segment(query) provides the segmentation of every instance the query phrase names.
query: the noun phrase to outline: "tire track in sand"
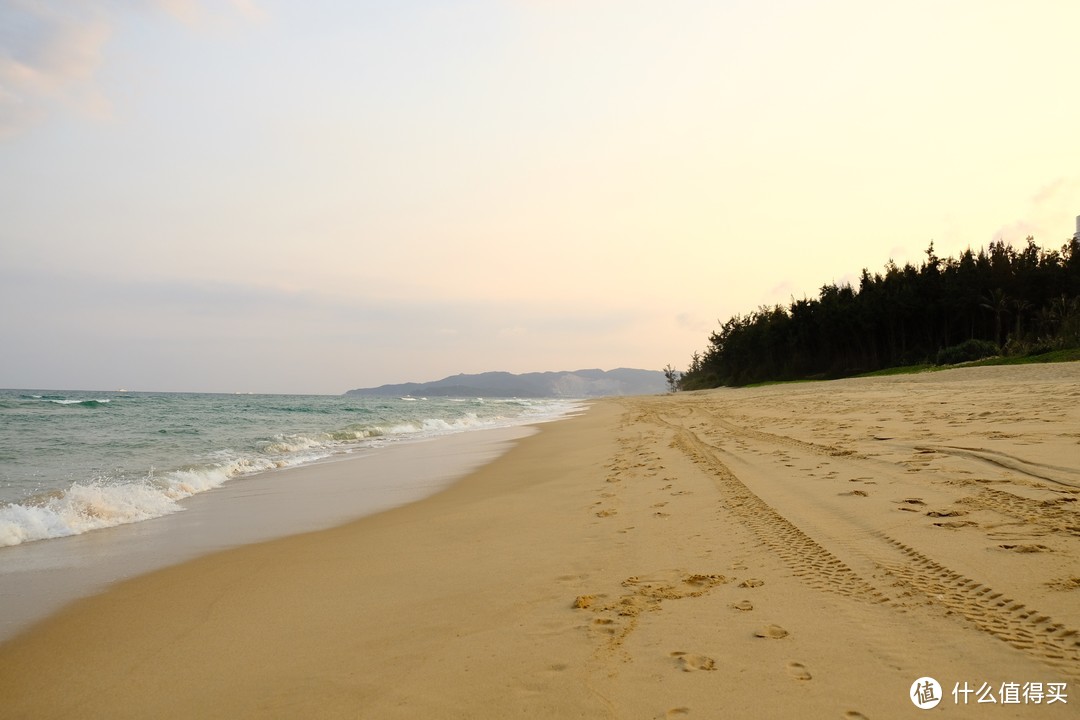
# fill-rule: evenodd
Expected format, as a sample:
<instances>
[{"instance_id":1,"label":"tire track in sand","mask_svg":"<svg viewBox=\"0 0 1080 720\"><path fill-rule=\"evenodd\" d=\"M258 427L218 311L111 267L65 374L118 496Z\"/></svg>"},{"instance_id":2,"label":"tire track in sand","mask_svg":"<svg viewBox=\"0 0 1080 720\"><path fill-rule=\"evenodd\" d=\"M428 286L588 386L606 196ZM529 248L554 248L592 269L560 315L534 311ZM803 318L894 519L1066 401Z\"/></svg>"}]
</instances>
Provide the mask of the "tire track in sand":
<instances>
[{"instance_id":1,"label":"tire track in sand","mask_svg":"<svg viewBox=\"0 0 1080 720\"><path fill-rule=\"evenodd\" d=\"M1037 500L990 488L981 488L977 495L964 498L957 501L961 504L984 508L1022 520L1026 523L1038 525L1050 533L1058 532L1080 537L1080 504L1075 496L1061 496L1053 499Z\"/></svg>"},{"instance_id":2,"label":"tire track in sand","mask_svg":"<svg viewBox=\"0 0 1080 720\"><path fill-rule=\"evenodd\" d=\"M727 508L755 534L771 551L785 562L795 575L813 588L878 603L888 602L889 598L855 572L851 568L784 517L754 493L721 461L716 457L711 447L690 430L655 417L656 421L665 424L676 433L672 446L683 452L695 463L706 467L713 476Z\"/></svg>"},{"instance_id":3,"label":"tire track in sand","mask_svg":"<svg viewBox=\"0 0 1080 720\"><path fill-rule=\"evenodd\" d=\"M900 552L907 562L886 565L886 569L904 585L922 594L963 617L979 629L1039 659L1058 670L1073 677L1080 677L1080 632L1065 626L988 586L962 575L883 533L877 533L878 537Z\"/></svg>"},{"instance_id":4,"label":"tire track in sand","mask_svg":"<svg viewBox=\"0 0 1080 720\"><path fill-rule=\"evenodd\" d=\"M864 578L754 493L716 455L718 450L685 426L653 414L649 419L672 430L675 436L671 444L712 475L726 506L743 523L803 581L811 587L862 601L884 604L904 613L911 601L902 602L891 596L897 589L918 593L926 600L962 617L975 628L996 638L1073 678L1080 678L1080 633L978 581L968 578L880 531L864 535L879 541L862 552L897 583L895 588L887 588ZM835 449L800 442L782 442L781 437L753 431L755 438L768 442L778 441L817 454L832 454ZM728 431L745 434L745 429L732 426Z\"/></svg>"}]
</instances>

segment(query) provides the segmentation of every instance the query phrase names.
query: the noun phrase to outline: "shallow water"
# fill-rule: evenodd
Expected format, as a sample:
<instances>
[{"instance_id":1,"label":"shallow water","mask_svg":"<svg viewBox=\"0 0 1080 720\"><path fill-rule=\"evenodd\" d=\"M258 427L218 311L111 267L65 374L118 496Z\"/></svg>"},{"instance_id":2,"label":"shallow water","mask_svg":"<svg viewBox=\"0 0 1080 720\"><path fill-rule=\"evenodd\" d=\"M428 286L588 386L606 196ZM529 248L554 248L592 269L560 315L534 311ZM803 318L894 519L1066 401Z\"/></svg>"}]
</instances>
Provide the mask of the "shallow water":
<instances>
[{"instance_id":1,"label":"shallow water","mask_svg":"<svg viewBox=\"0 0 1080 720\"><path fill-rule=\"evenodd\" d=\"M265 470L294 467L417 439L487 428L503 427L556 417L574 408L573 400L377 398L342 396L304 396L0 390L0 564L5 562L6 547L152 519L183 510L182 500Z\"/></svg>"},{"instance_id":2,"label":"shallow water","mask_svg":"<svg viewBox=\"0 0 1080 720\"><path fill-rule=\"evenodd\" d=\"M532 433L531 427L517 426L395 443L307 465L242 477L202 494L180 501L184 511L141 522L0 549L0 642L77 598L99 592L112 583L223 549L289 535L326 528L427 497L510 447L513 441Z\"/></svg>"}]
</instances>

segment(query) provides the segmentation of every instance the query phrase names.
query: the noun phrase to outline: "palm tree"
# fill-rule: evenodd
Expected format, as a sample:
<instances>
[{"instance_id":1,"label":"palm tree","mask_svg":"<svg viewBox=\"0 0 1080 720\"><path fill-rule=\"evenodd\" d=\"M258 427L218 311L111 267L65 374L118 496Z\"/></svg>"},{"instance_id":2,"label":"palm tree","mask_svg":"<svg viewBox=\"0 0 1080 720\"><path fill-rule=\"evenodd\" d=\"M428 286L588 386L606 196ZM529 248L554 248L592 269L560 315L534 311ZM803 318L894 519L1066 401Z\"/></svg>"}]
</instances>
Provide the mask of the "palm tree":
<instances>
[{"instance_id":1,"label":"palm tree","mask_svg":"<svg viewBox=\"0 0 1080 720\"><path fill-rule=\"evenodd\" d=\"M1014 338L1016 342L1020 341L1022 329L1022 322L1023 314L1034 307L1032 303L1024 299L1016 298L1011 301L1010 305L1015 313L1016 327Z\"/></svg>"},{"instance_id":2,"label":"palm tree","mask_svg":"<svg viewBox=\"0 0 1080 720\"><path fill-rule=\"evenodd\" d=\"M996 339L995 341L999 348L1002 346L1001 338L1002 330L1002 317L1007 311L1010 301L1002 289L997 288L984 295L980 304L984 308L994 312L995 316Z\"/></svg>"}]
</instances>

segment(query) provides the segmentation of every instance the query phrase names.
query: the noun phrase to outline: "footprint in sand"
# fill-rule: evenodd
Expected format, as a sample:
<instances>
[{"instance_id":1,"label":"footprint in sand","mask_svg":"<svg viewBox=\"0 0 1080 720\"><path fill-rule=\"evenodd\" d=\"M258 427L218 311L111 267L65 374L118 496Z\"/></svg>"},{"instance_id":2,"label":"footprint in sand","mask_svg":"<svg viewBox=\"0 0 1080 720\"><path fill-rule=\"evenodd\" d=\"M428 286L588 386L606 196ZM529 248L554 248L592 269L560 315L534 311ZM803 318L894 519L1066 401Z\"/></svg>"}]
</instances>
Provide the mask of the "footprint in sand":
<instances>
[{"instance_id":1,"label":"footprint in sand","mask_svg":"<svg viewBox=\"0 0 1080 720\"><path fill-rule=\"evenodd\" d=\"M618 628L614 620L607 618L597 618L592 621L596 631L608 635L614 635L618 632Z\"/></svg>"},{"instance_id":2,"label":"footprint in sand","mask_svg":"<svg viewBox=\"0 0 1080 720\"><path fill-rule=\"evenodd\" d=\"M781 639L786 637L790 634L788 631L778 625L770 624L754 632L755 637L767 639Z\"/></svg>"},{"instance_id":3,"label":"footprint in sand","mask_svg":"<svg viewBox=\"0 0 1080 720\"><path fill-rule=\"evenodd\" d=\"M743 611L749 611L753 610L753 606L751 602L747 600L743 600L736 603L731 604L731 608L736 610Z\"/></svg>"},{"instance_id":4,"label":"footprint in sand","mask_svg":"<svg viewBox=\"0 0 1080 720\"><path fill-rule=\"evenodd\" d=\"M593 595L581 595L576 597L572 605L573 609L587 609L591 607L597 599L597 597Z\"/></svg>"},{"instance_id":5,"label":"footprint in sand","mask_svg":"<svg viewBox=\"0 0 1080 720\"><path fill-rule=\"evenodd\" d=\"M1080 589L1080 577L1076 576L1069 576L1049 581L1045 585L1051 589L1060 591L1064 591Z\"/></svg>"},{"instance_id":6,"label":"footprint in sand","mask_svg":"<svg viewBox=\"0 0 1080 720\"><path fill-rule=\"evenodd\" d=\"M668 710L664 717L670 719L675 718L682 718L687 717L690 713L690 708L686 707L677 707Z\"/></svg>"},{"instance_id":7,"label":"footprint in sand","mask_svg":"<svg viewBox=\"0 0 1080 720\"><path fill-rule=\"evenodd\" d=\"M740 583L738 587L745 588L755 588L764 585L764 581L760 579L754 578L750 578Z\"/></svg>"},{"instance_id":8,"label":"footprint in sand","mask_svg":"<svg viewBox=\"0 0 1080 720\"><path fill-rule=\"evenodd\" d=\"M715 671L716 667L715 660L707 656L692 654L680 651L670 653L670 657L674 658L676 667L685 672L690 672L699 670L710 671Z\"/></svg>"},{"instance_id":9,"label":"footprint in sand","mask_svg":"<svg viewBox=\"0 0 1080 720\"><path fill-rule=\"evenodd\" d=\"M997 547L1004 550L1020 553L1031 553L1052 552L1052 548L1039 544L1002 544Z\"/></svg>"},{"instance_id":10,"label":"footprint in sand","mask_svg":"<svg viewBox=\"0 0 1080 720\"><path fill-rule=\"evenodd\" d=\"M805 681L812 679L812 675L802 663L791 661L787 666L789 674L796 680Z\"/></svg>"},{"instance_id":11,"label":"footprint in sand","mask_svg":"<svg viewBox=\"0 0 1080 720\"><path fill-rule=\"evenodd\" d=\"M865 491L861 490L853 490L848 492L838 493L839 495L844 496L852 496L867 497L869 493Z\"/></svg>"}]
</instances>

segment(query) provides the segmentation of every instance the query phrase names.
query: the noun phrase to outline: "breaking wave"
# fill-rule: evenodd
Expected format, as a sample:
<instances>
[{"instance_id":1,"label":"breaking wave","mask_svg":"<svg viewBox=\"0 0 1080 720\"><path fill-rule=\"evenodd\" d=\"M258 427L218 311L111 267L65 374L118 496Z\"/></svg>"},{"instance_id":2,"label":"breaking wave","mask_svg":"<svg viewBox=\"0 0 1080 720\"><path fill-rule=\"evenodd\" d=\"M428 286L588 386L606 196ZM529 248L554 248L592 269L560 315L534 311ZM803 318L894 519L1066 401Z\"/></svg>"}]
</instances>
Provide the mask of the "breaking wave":
<instances>
[{"instance_id":1,"label":"breaking wave","mask_svg":"<svg viewBox=\"0 0 1080 720\"><path fill-rule=\"evenodd\" d=\"M325 408L332 400L297 398L295 404L307 403L316 407L291 407L277 399L264 401L241 398L228 405L221 397L185 398L181 402L198 402L198 413L178 418L176 398L158 415L150 416L150 403L161 398L120 397L107 414L64 414L66 428L74 421L85 435L57 434L54 419L39 414L47 407L101 408L110 405L110 398L43 394L10 396L2 410L18 414L21 402L39 408L38 414L6 416L39 423L31 435L9 440L11 453L0 447L0 463L16 461L7 467L7 503L0 501L0 547L65 536L159 517L183 510L182 500L246 475L314 462L331 456L414 439L553 418L569 412L576 404L526 400L500 401L400 401L361 407L351 404ZM33 479L24 469L15 474L12 467L32 468L41 477L43 458L34 454L20 455L20 447L33 447L33 443L52 445L57 468L68 475ZM278 413L313 416L326 415L325 430L265 432L280 422ZM256 412L260 414L256 427L246 430ZM173 469L155 470L158 464L173 464ZM167 449L172 459L161 462Z\"/></svg>"}]
</instances>

